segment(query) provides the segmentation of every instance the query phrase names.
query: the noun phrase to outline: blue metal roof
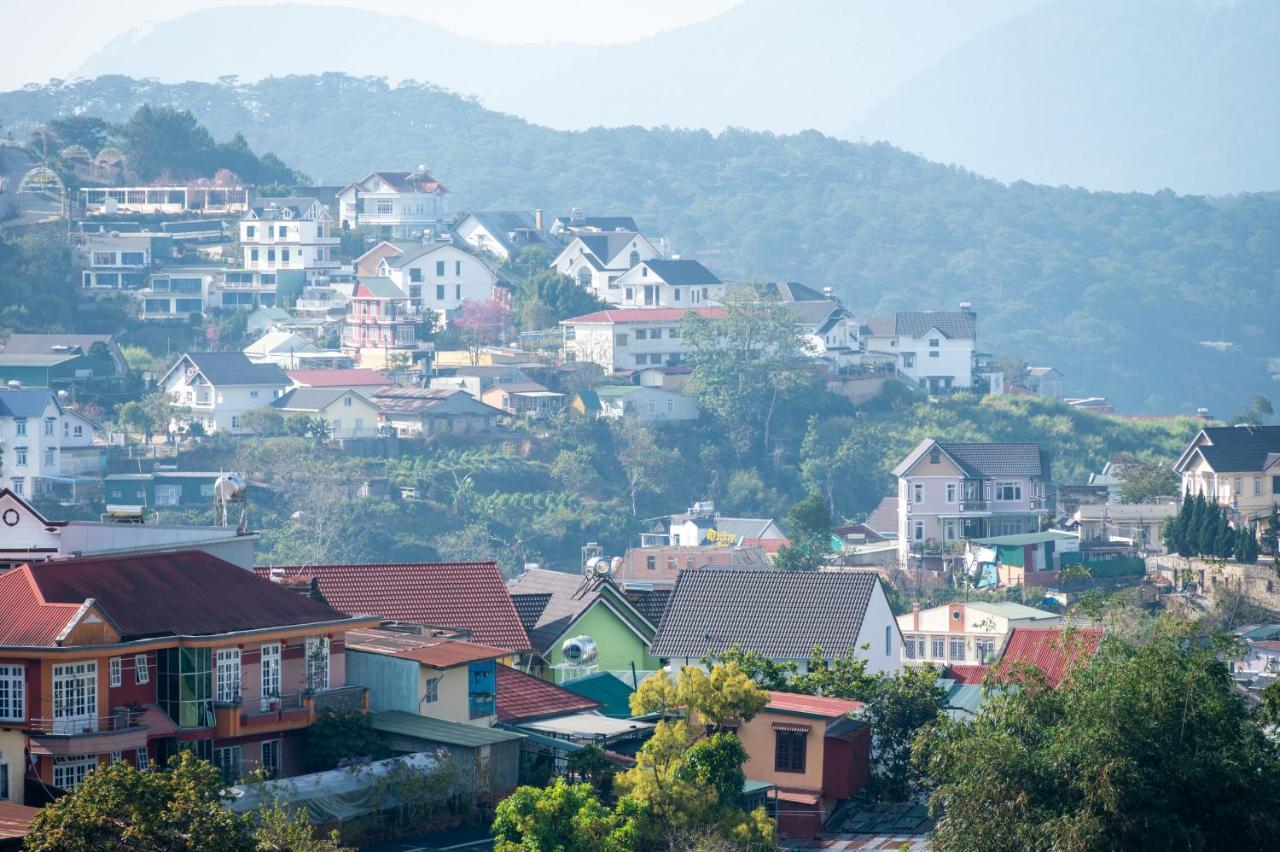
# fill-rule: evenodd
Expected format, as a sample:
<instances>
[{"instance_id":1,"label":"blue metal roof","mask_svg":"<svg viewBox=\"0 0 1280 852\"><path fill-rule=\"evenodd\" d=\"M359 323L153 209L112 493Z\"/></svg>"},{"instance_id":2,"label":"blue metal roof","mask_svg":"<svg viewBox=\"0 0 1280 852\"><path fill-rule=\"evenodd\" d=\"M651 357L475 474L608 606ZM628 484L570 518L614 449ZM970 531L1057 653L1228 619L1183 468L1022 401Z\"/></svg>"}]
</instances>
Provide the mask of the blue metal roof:
<instances>
[{"instance_id":1,"label":"blue metal roof","mask_svg":"<svg viewBox=\"0 0 1280 852\"><path fill-rule=\"evenodd\" d=\"M38 417L42 415L53 397L53 391L45 387L38 388L23 388L17 389L7 388L0 390L0 416L23 417Z\"/></svg>"}]
</instances>

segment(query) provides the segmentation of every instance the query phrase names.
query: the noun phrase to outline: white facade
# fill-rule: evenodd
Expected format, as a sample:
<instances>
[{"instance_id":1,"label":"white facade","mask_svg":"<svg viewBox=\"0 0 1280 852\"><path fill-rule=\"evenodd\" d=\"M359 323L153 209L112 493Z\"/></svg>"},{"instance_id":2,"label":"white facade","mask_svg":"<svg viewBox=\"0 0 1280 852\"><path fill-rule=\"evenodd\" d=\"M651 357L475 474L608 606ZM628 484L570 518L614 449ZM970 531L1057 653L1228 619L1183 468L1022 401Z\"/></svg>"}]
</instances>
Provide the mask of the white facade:
<instances>
[{"instance_id":1,"label":"white facade","mask_svg":"<svg viewBox=\"0 0 1280 852\"><path fill-rule=\"evenodd\" d=\"M340 264L333 256L333 250L341 241L331 233L332 216L319 201L309 198L263 198L256 201L239 225L239 233L242 251L242 268L248 271L271 272L282 270L302 270L310 277L338 268Z\"/></svg>"},{"instance_id":2,"label":"white facade","mask_svg":"<svg viewBox=\"0 0 1280 852\"><path fill-rule=\"evenodd\" d=\"M579 286L589 290L603 300L618 304L625 292L616 282L627 271L641 262L663 256L657 247L644 235L633 232L603 232L592 234L578 234L550 264L557 273L571 277Z\"/></svg>"},{"instance_id":3,"label":"white facade","mask_svg":"<svg viewBox=\"0 0 1280 852\"><path fill-rule=\"evenodd\" d=\"M448 190L426 172L424 167L415 172L374 172L344 188L337 196L339 207L338 217L341 228L370 227L383 239L420 239L426 232L443 233L449 222L447 198Z\"/></svg>"},{"instance_id":4,"label":"white facade","mask_svg":"<svg viewBox=\"0 0 1280 852\"><path fill-rule=\"evenodd\" d=\"M249 434L249 430L242 425L241 419L247 412L261 408L281 396L291 383L278 367L270 364L250 365L263 368L263 379L259 381L236 380L231 382L215 383L185 355L161 380L160 389L172 397L176 404L190 410L185 420L199 422L206 432L210 434L223 431L235 434Z\"/></svg>"},{"instance_id":5,"label":"white facade","mask_svg":"<svg viewBox=\"0 0 1280 852\"><path fill-rule=\"evenodd\" d=\"M53 392L46 388L26 388L21 389L0 389L0 445L4 452L0 469L0 485L23 497L29 497L37 493L48 479L79 474L83 472L75 450L93 446L94 425L75 411L62 408Z\"/></svg>"},{"instance_id":6,"label":"white facade","mask_svg":"<svg viewBox=\"0 0 1280 852\"><path fill-rule=\"evenodd\" d=\"M597 296L607 303L627 307L664 307L679 308L693 306L718 304L723 298L727 289L726 285L695 261L666 260L644 260L617 276L609 274L604 288L595 290ZM691 265L693 270L681 269ZM691 270L694 274L685 276Z\"/></svg>"},{"instance_id":7,"label":"white facade","mask_svg":"<svg viewBox=\"0 0 1280 852\"><path fill-rule=\"evenodd\" d=\"M896 338L899 355L899 370L918 384L931 390L942 391L954 389L970 389L973 384L972 368L975 345L974 339L958 338L949 338L936 328L932 328L921 336L900 335Z\"/></svg>"},{"instance_id":8,"label":"white facade","mask_svg":"<svg viewBox=\"0 0 1280 852\"><path fill-rule=\"evenodd\" d=\"M102 234L88 234L83 237L83 243L79 249L81 270L81 287L87 289L136 289L143 286L147 271L153 262L151 238L146 236Z\"/></svg>"},{"instance_id":9,"label":"white facade","mask_svg":"<svg viewBox=\"0 0 1280 852\"><path fill-rule=\"evenodd\" d=\"M442 324L467 301L484 301L493 297L498 277L484 261L448 243L435 243L381 260L378 275L391 279L408 297L413 311L434 311Z\"/></svg>"},{"instance_id":10,"label":"white facade","mask_svg":"<svg viewBox=\"0 0 1280 852\"><path fill-rule=\"evenodd\" d=\"M243 187L131 186L113 187L88 187L80 189L80 201L86 215L142 214L147 215L163 214L170 215L190 212L209 213L244 213L248 208L248 191Z\"/></svg>"},{"instance_id":11,"label":"white facade","mask_svg":"<svg viewBox=\"0 0 1280 852\"><path fill-rule=\"evenodd\" d=\"M647 424L696 420L700 415L700 410L695 400L685 395L653 387L634 386L620 387L604 386L596 389L600 405L600 417L626 420Z\"/></svg>"},{"instance_id":12,"label":"white facade","mask_svg":"<svg viewBox=\"0 0 1280 852\"><path fill-rule=\"evenodd\" d=\"M689 349L679 335L679 325L687 310L663 308L608 310L562 321L565 355L568 360L598 364L608 373L652 366L666 366L682 363ZM723 309L700 307L691 309L708 318L717 318L724 315Z\"/></svg>"}]
</instances>

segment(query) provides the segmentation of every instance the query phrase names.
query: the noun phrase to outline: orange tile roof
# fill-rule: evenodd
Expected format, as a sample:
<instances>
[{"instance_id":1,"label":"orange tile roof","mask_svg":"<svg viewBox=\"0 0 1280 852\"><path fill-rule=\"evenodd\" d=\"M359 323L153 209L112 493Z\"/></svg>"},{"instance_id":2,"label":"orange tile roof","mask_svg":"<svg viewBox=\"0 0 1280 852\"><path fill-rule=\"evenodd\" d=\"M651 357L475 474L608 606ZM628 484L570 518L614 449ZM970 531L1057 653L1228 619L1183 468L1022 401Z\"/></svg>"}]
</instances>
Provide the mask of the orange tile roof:
<instances>
[{"instance_id":1,"label":"orange tile roof","mask_svg":"<svg viewBox=\"0 0 1280 852\"><path fill-rule=\"evenodd\" d=\"M862 702L831 697L807 695L775 691L769 693L769 701L765 709L779 712L794 713L831 719L839 718L863 707Z\"/></svg>"},{"instance_id":2,"label":"orange tile roof","mask_svg":"<svg viewBox=\"0 0 1280 852\"><path fill-rule=\"evenodd\" d=\"M510 651L501 648L449 638L426 636L379 629L349 631L346 635L346 649L388 655L416 661L433 668L444 669L479 661L494 659L509 655Z\"/></svg>"},{"instance_id":3,"label":"orange tile roof","mask_svg":"<svg viewBox=\"0 0 1280 852\"><path fill-rule=\"evenodd\" d=\"M602 708L601 704L564 688L503 665L497 665L497 718L499 722L519 722L573 713L585 712Z\"/></svg>"},{"instance_id":4,"label":"orange tile roof","mask_svg":"<svg viewBox=\"0 0 1280 852\"><path fill-rule=\"evenodd\" d=\"M316 565L283 568L285 578L297 574L314 578L325 601L334 608L350 615L374 615L391 620L432 627L447 627L468 631L473 641L512 651L530 650L531 645L495 562L469 562L465 563L435 563ZM254 570L261 576L270 576L271 568L259 567Z\"/></svg>"},{"instance_id":5,"label":"orange tile roof","mask_svg":"<svg viewBox=\"0 0 1280 852\"><path fill-rule=\"evenodd\" d=\"M1063 679L1078 660L1090 657L1096 652L1103 633L1102 628L1016 628L1011 632L996 670L1004 675L1014 663L1023 663L1034 665L1043 673L1048 684L1054 687Z\"/></svg>"}]
</instances>

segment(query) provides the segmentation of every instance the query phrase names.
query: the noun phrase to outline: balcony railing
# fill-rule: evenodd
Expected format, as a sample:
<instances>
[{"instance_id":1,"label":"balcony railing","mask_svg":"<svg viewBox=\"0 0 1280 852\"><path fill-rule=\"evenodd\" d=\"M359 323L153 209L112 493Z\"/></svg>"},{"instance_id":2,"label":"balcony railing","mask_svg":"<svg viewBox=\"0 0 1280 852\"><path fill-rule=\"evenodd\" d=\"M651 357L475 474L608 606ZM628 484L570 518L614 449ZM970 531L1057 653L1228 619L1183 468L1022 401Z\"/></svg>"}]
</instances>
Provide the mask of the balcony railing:
<instances>
[{"instance_id":1,"label":"balcony railing","mask_svg":"<svg viewBox=\"0 0 1280 852\"><path fill-rule=\"evenodd\" d=\"M241 714L245 716L249 716L301 709L305 706L303 692L292 692L269 696L251 695L240 695Z\"/></svg>"},{"instance_id":2,"label":"balcony railing","mask_svg":"<svg viewBox=\"0 0 1280 852\"><path fill-rule=\"evenodd\" d=\"M983 512L988 510L988 503L984 500L966 499L961 501L961 511L968 512Z\"/></svg>"},{"instance_id":3,"label":"balcony railing","mask_svg":"<svg viewBox=\"0 0 1280 852\"><path fill-rule=\"evenodd\" d=\"M141 712L123 711L112 715L100 717L34 718L30 720L30 732L37 736L72 737L100 734L114 734L143 728Z\"/></svg>"}]
</instances>

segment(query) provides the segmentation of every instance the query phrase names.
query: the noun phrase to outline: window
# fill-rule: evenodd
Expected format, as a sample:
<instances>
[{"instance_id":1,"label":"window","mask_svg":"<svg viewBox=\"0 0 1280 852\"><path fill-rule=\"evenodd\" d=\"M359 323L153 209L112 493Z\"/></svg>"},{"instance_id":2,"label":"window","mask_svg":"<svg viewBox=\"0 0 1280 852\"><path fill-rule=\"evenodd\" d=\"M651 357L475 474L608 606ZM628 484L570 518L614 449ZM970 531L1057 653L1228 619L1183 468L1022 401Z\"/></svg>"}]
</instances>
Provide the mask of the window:
<instances>
[{"instance_id":1,"label":"window","mask_svg":"<svg viewBox=\"0 0 1280 852\"><path fill-rule=\"evenodd\" d=\"M232 785L238 782L241 776L242 754L242 746L236 745L222 748L215 748L213 763L221 771L223 782L228 785Z\"/></svg>"},{"instance_id":2,"label":"window","mask_svg":"<svg viewBox=\"0 0 1280 852\"><path fill-rule=\"evenodd\" d=\"M250 258L253 263L259 261L259 251L256 247L250 250Z\"/></svg>"},{"instance_id":3,"label":"window","mask_svg":"<svg viewBox=\"0 0 1280 852\"><path fill-rule=\"evenodd\" d=\"M256 226L252 225L246 225L246 239L252 239L256 237Z\"/></svg>"},{"instance_id":4,"label":"window","mask_svg":"<svg viewBox=\"0 0 1280 852\"><path fill-rule=\"evenodd\" d=\"M155 501L157 506L176 506L180 505L181 499L181 487L176 484L157 484L155 487Z\"/></svg>"},{"instance_id":5,"label":"window","mask_svg":"<svg viewBox=\"0 0 1280 852\"><path fill-rule=\"evenodd\" d=\"M280 770L281 739L261 741L261 759L260 766L270 778L278 775Z\"/></svg>"},{"instance_id":6,"label":"window","mask_svg":"<svg viewBox=\"0 0 1280 852\"><path fill-rule=\"evenodd\" d=\"M484 718L495 714L496 694L495 686L496 678L496 664L491 660L470 664L468 671L468 696L469 718L474 719Z\"/></svg>"},{"instance_id":7,"label":"window","mask_svg":"<svg viewBox=\"0 0 1280 852\"><path fill-rule=\"evenodd\" d=\"M436 285L435 290L435 298L439 301L444 300L445 296L445 289L444 285Z\"/></svg>"},{"instance_id":8,"label":"window","mask_svg":"<svg viewBox=\"0 0 1280 852\"><path fill-rule=\"evenodd\" d=\"M148 684L150 679L149 674L148 656L144 653L135 656L135 683L138 685Z\"/></svg>"},{"instance_id":9,"label":"window","mask_svg":"<svg viewBox=\"0 0 1280 852\"><path fill-rule=\"evenodd\" d=\"M662 328L656 328L652 329L650 335L651 339L657 340L662 338Z\"/></svg>"},{"instance_id":10,"label":"window","mask_svg":"<svg viewBox=\"0 0 1280 852\"><path fill-rule=\"evenodd\" d=\"M87 661L75 663L53 665L53 704L54 732L63 734L78 733L97 730L98 719L97 706L97 661Z\"/></svg>"},{"instance_id":11,"label":"window","mask_svg":"<svg viewBox=\"0 0 1280 852\"><path fill-rule=\"evenodd\" d=\"M936 339L929 339L928 344L930 347L935 348L939 346L939 340L935 338Z\"/></svg>"},{"instance_id":12,"label":"window","mask_svg":"<svg viewBox=\"0 0 1280 852\"><path fill-rule=\"evenodd\" d=\"M916 647L915 643L916 637L914 634L904 634L904 655L906 659L916 659Z\"/></svg>"},{"instance_id":13,"label":"window","mask_svg":"<svg viewBox=\"0 0 1280 852\"><path fill-rule=\"evenodd\" d=\"M914 522L913 539L916 541L924 541L924 522L919 520Z\"/></svg>"},{"instance_id":14,"label":"window","mask_svg":"<svg viewBox=\"0 0 1280 852\"><path fill-rule=\"evenodd\" d=\"M999 501L1017 501L1022 499L1022 488L1020 483L1006 482L998 482L995 486L995 499Z\"/></svg>"},{"instance_id":15,"label":"window","mask_svg":"<svg viewBox=\"0 0 1280 852\"><path fill-rule=\"evenodd\" d=\"M122 684L122 658L118 657L113 657L109 659L109 685L112 687L120 687Z\"/></svg>"},{"instance_id":16,"label":"window","mask_svg":"<svg viewBox=\"0 0 1280 852\"><path fill-rule=\"evenodd\" d=\"M656 570L656 557L652 555L646 556L646 566L647 570L651 571Z\"/></svg>"},{"instance_id":17,"label":"window","mask_svg":"<svg viewBox=\"0 0 1280 852\"><path fill-rule=\"evenodd\" d=\"M27 435L27 422L25 418L15 418L15 435L21 437Z\"/></svg>"},{"instance_id":18,"label":"window","mask_svg":"<svg viewBox=\"0 0 1280 852\"><path fill-rule=\"evenodd\" d=\"M455 275L461 276L461 261L455 261Z\"/></svg>"},{"instance_id":19,"label":"window","mask_svg":"<svg viewBox=\"0 0 1280 852\"><path fill-rule=\"evenodd\" d=\"M995 652L995 643L993 639L977 639L975 642L975 649L976 661L979 663L988 663L994 660Z\"/></svg>"},{"instance_id":20,"label":"window","mask_svg":"<svg viewBox=\"0 0 1280 852\"><path fill-rule=\"evenodd\" d=\"M624 300L627 302L631 302L633 299L633 288L625 288L624 293Z\"/></svg>"},{"instance_id":21,"label":"window","mask_svg":"<svg viewBox=\"0 0 1280 852\"><path fill-rule=\"evenodd\" d=\"M236 430L240 428L240 424L238 415L233 415L231 419L231 429Z\"/></svg>"},{"instance_id":22,"label":"window","mask_svg":"<svg viewBox=\"0 0 1280 852\"><path fill-rule=\"evenodd\" d=\"M892 625L885 625L885 650L884 652L886 656L891 656L893 647L892 639L893 627Z\"/></svg>"},{"instance_id":23,"label":"window","mask_svg":"<svg viewBox=\"0 0 1280 852\"><path fill-rule=\"evenodd\" d=\"M116 256L115 252L106 252L96 251L92 253L93 262L92 265L97 266L112 266L116 265Z\"/></svg>"},{"instance_id":24,"label":"window","mask_svg":"<svg viewBox=\"0 0 1280 852\"><path fill-rule=\"evenodd\" d=\"M44 454L44 464L51 467L54 463L54 448L46 448Z\"/></svg>"},{"instance_id":25,"label":"window","mask_svg":"<svg viewBox=\"0 0 1280 852\"><path fill-rule=\"evenodd\" d=\"M215 699L218 703L227 704L233 703L240 697L241 685L241 651L237 648L224 648L217 651L216 662L216 695Z\"/></svg>"},{"instance_id":26,"label":"window","mask_svg":"<svg viewBox=\"0 0 1280 852\"><path fill-rule=\"evenodd\" d=\"M19 496L24 495L25 478L21 477L13 477L11 481L12 483L12 489L15 494Z\"/></svg>"},{"instance_id":27,"label":"window","mask_svg":"<svg viewBox=\"0 0 1280 852\"><path fill-rule=\"evenodd\" d=\"M775 772L805 773L807 736L806 732L780 730L775 732L776 739L775 750Z\"/></svg>"},{"instance_id":28,"label":"window","mask_svg":"<svg viewBox=\"0 0 1280 852\"><path fill-rule=\"evenodd\" d=\"M916 503L920 503L924 502L924 488L923 483L912 483L912 502Z\"/></svg>"},{"instance_id":29,"label":"window","mask_svg":"<svg viewBox=\"0 0 1280 852\"><path fill-rule=\"evenodd\" d=\"M423 279L422 269L415 267L409 269L409 279L411 283L422 283Z\"/></svg>"},{"instance_id":30,"label":"window","mask_svg":"<svg viewBox=\"0 0 1280 852\"><path fill-rule=\"evenodd\" d=\"M935 465L940 463L940 459L941 453L939 448L935 447L930 450L930 463Z\"/></svg>"},{"instance_id":31,"label":"window","mask_svg":"<svg viewBox=\"0 0 1280 852\"><path fill-rule=\"evenodd\" d=\"M0 665L0 720L9 721L25 721L25 668L21 665L11 664L9 665Z\"/></svg>"},{"instance_id":32,"label":"window","mask_svg":"<svg viewBox=\"0 0 1280 852\"><path fill-rule=\"evenodd\" d=\"M1233 481L1234 494L1238 496L1242 494L1242 477L1235 477Z\"/></svg>"},{"instance_id":33,"label":"window","mask_svg":"<svg viewBox=\"0 0 1280 852\"><path fill-rule=\"evenodd\" d=\"M1253 479L1253 492L1254 496L1260 496L1262 493L1262 478L1256 475Z\"/></svg>"},{"instance_id":34,"label":"window","mask_svg":"<svg viewBox=\"0 0 1280 852\"><path fill-rule=\"evenodd\" d=\"M281 671L281 647L279 643L269 643L261 646L260 653L261 657L260 670L260 709L265 710L269 708L272 699L278 697L280 693Z\"/></svg>"},{"instance_id":35,"label":"window","mask_svg":"<svg viewBox=\"0 0 1280 852\"><path fill-rule=\"evenodd\" d=\"M932 350L927 354L931 358L936 358L940 357L940 353L936 350Z\"/></svg>"},{"instance_id":36,"label":"window","mask_svg":"<svg viewBox=\"0 0 1280 852\"><path fill-rule=\"evenodd\" d=\"M914 367L914 353L903 353L902 356L903 367L909 369Z\"/></svg>"},{"instance_id":37,"label":"window","mask_svg":"<svg viewBox=\"0 0 1280 852\"><path fill-rule=\"evenodd\" d=\"M54 436L54 426L57 419L51 418L46 418L44 426L44 435L49 436Z\"/></svg>"},{"instance_id":38,"label":"window","mask_svg":"<svg viewBox=\"0 0 1280 852\"><path fill-rule=\"evenodd\" d=\"M445 261L437 261L435 265L435 273L437 277L443 277L445 274Z\"/></svg>"},{"instance_id":39,"label":"window","mask_svg":"<svg viewBox=\"0 0 1280 852\"><path fill-rule=\"evenodd\" d=\"M955 483L946 483L946 503L955 503L957 496L957 488Z\"/></svg>"},{"instance_id":40,"label":"window","mask_svg":"<svg viewBox=\"0 0 1280 852\"><path fill-rule=\"evenodd\" d=\"M150 759L148 751L144 746L136 750L136 768L140 771L147 771L150 766Z\"/></svg>"},{"instance_id":41,"label":"window","mask_svg":"<svg viewBox=\"0 0 1280 852\"><path fill-rule=\"evenodd\" d=\"M330 674L330 648L329 639L325 636L307 636L305 642L305 658L306 684L307 688L314 691L328 690Z\"/></svg>"},{"instance_id":42,"label":"window","mask_svg":"<svg viewBox=\"0 0 1280 852\"><path fill-rule=\"evenodd\" d=\"M648 335L648 330L641 328L635 330L634 334L636 340L643 340L647 339Z\"/></svg>"},{"instance_id":43,"label":"window","mask_svg":"<svg viewBox=\"0 0 1280 852\"><path fill-rule=\"evenodd\" d=\"M27 448L23 447L15 449L15 462L17 467L26 467L28 463L28 455Z\"/></svg>"},{"instance_id":44,"label":"window","mask_svg":"<svg viewBox=\"0 0 1280 852\"><path fill-rule=\"evenodd\" d=\"M55 787L68 791L74 790L85 777L98 766L98 759L95 755L84 757L73 757L55 758L53 770L53 783Z\"/></svg>"},{"instance_id":45,"label":"window","mask_svg":"<svg viewBox=\"0 0 1280 852\"><path fill-rule=\"evenodd\" d=\"M966 643L964 637L951 637L949 643L949 661L956 662L963 662L965 659Z\"/></svg>"},{"instance_id":46,"label":"window","mask_svg":"<svg viewBox=\"0 0 1280 852\"><path fill-rule=\"evenodd\" d=\"M629 267L633 267L640 262L640 256L637 250L632 250L629 255Z\"/></svg>"},{"instance_id":47,"label":"window","mask_svg":"<svg viewBox=\"0 0 1280 852\"><path fill-rule=\"evenodd\" d=\"M455 299L462 299L461 290L461 285L455 285Z\"/></svg>"},{"instance_id":48,"label":"window","mask_svg":"<svg viewBox=\"0 0 1280 852\"><path fill-rule=\"evenodd\" d=\"M616 334L615 337L615 346L620 347L627 347L627 334Z\"/></svg>"},{"instance_id":49,"label":"window","mask_svg":"<svg viewBox=\"0 0 1280 852\"><path fill-rule=\"evenodd\" d=\"M380 215L391 215L393 212L393 204L389 201L378 201L376 204L376 213Z\"/></svg>"},{"instance_id":50,"label":"window","mask_svg":"<svg viewBox=\"0 0 1280 852\"><path fill-rule=\"evenodd\" d=\"M439 699L439 677L428 677L425 682L425 688L424 692L423 703L436 703Z\"/></svg>"},{"instance_id":51,"label":"window","mask_svg":"<svg viewBox=\"0 0 1280 852\"><path fill-rule=\"evenodd\" d=\"M668 329L667 335L669 339L679 339L679 331L678 327L672 327Z\"/></svg>"},{"instance_id":52,"label":"window","mask_svg":"<svg viewBox=\"0 0 1280 852\"><path fill-rule=\"evenodd\" d=\"M940 660L945 658L945 637L941 636L932 636L931 641L930 656L931 658Z\"/></svg>"},{"instance_id":53,"label":"window","mask_svg":"<svg viewBox=\"0 0 1280 852\"><path fill-rule=\"evenodd\" d=\"M83 437L83 426L78 425L74 427L73 434L76 437Z\"/></svg>"},{"instance_id":54,"label":"window","mask_svg":"<svg viewBox=\"0 0 1280 852\"><path fill-rule=\"evenodd\" d=\"M214 724L213 697L213 649L206 647L161 648L156 654L157 690L158 704L177 725L184 729L207 727Z\"/></svg>"},{"instance_id":55,"label":"window","mask_svg":"<svg viewBox=\"0 0 1280 852\"><path fill-rule=\"evenodd\" d=\"M681 301L681 292L679 288L673 288L673 301Z\"/></svg>"}]
</instances>

